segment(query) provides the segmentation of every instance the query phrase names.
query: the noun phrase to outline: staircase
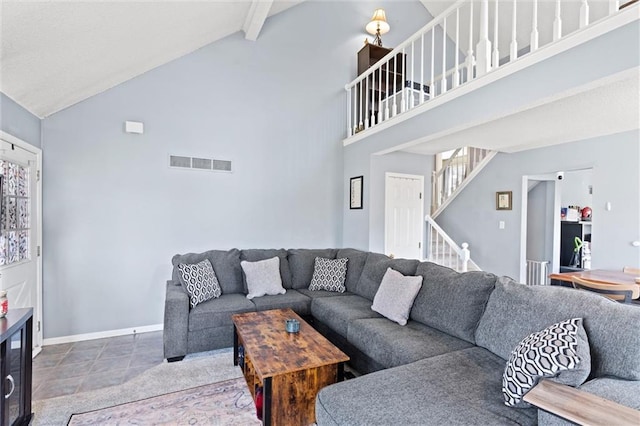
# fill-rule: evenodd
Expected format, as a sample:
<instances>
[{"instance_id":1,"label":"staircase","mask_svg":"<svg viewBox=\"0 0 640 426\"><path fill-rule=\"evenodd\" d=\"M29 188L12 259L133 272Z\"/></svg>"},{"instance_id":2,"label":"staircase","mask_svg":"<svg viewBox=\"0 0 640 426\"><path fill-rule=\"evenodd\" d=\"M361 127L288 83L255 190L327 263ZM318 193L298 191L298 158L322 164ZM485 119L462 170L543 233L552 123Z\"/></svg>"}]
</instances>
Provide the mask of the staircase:
<instances>
[{"instance_id":1,"label":"staircase","mask_svg":"<svg viewBox=\"0 0 640 426\"><path fill-rule=\"evenodd\" d=\"M431 216L425 216L428 246L427 244L428 251L426 260L451 268L459 272L476 271L481 270L477 264L470 259L470 253L467 243L463 243L459 246L447 235Z\"/></svg>"}]
</instances>

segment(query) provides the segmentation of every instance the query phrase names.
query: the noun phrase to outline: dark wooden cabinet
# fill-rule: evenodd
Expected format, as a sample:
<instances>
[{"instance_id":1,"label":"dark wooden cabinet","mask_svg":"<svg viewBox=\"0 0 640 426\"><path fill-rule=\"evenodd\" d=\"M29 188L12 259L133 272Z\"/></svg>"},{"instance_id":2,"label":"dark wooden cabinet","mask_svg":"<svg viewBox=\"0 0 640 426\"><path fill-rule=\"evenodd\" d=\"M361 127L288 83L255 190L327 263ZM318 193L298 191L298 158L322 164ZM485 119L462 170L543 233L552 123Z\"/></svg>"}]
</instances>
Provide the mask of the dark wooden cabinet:
<instances>
[{"instance_id":1,"label":"dark wooden cabinet","mask_svg":"<svg viewBox=\"0 0 640 426\"><path fill-rule=\"evenodd\" d=\"M561 236L560 259L560 267L572 267L580 269L586 268L583 262L583 252L579 251L577 258L577 264L572 264L572 260L575 247L575 238L578 237L582 241L591 242L591 222L579 222L561 221Z\"/></svg>"},{"instance_id":2,"label":"dark wooden cabinet","mask_svg":"<svg viewBox=\"0 0 640 426\"><path fill-rule=\"evenodd\" d=\"M366 120L370 120L372 116L376 117L381 107L386 109L387 98L403 89L404 83L404 79L406 55L398 53L379 69L375 71L364 80L360 84L356 89L358 100L358 109L356 117L358 122L356 131L363 130L362 125ZM393 50L372 44L365 44L363 48L358 52L357 59L357 72L359 76L365 72ZM399 113L401 106L396 103ZM391 108L391 104L387 107Z\"/></svg>"},{"instance_id":3,"label":"dark wooden cabinet","mask_svg":"<svg viewBox=\"0 0 640 426\"><path fill-rule=\"evenodd\" d=\"M0 347L0 367L2 380L0 382L0 426L28 425L32 417L31 408L32 376L32 336L33 308L22 308L20 309L10 309L5 318L0 319L1 342Z\"/></svg>"}]
</instances>

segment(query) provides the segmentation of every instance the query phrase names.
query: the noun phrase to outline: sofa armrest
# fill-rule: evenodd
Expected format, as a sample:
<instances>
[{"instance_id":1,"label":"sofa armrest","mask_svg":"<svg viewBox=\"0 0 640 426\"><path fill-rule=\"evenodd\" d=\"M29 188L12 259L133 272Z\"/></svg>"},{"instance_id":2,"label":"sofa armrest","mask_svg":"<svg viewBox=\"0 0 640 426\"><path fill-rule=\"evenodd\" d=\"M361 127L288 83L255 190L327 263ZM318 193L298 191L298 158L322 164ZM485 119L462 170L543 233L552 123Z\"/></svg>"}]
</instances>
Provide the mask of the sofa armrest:
<instances>
[{"instance_id":1,"label":"sofa armrest","mask_svg":"<svg viewBox=\"0 0 640 426\"><path fill-rule=\"evenodd\" d=\"M606 389L604 393L609 395L600 396L582 389L578 389L548 380L543 380L524 396L524 400L546 412L539 411L539 425L550 425L567 424L563 419L579 424L595 424L636 425L640 424L640 411L618 403L606 397L616 393L616 387L621 392L625 392L629 386L636 387L640 390L640 382L627 381L610 378L604 386L599 385L595 386ZM636 391L637 398L640 402L640 394ZM589 384L584 388L590 388Z\"/></svg>"},{"instance_id":2,"label":"sofa armrest","mask_svg":"<svg viewBox=\"0 0 640 426\"><path fill-rule=\"evenodd\" d=\"M164 329L163 333L164 347L164 357L167 359L184 357L187 353L188 322L189 316L189 297L182 287L171 280L166 283L166 294L164 316Z\"/></svg>"}]
</instances>

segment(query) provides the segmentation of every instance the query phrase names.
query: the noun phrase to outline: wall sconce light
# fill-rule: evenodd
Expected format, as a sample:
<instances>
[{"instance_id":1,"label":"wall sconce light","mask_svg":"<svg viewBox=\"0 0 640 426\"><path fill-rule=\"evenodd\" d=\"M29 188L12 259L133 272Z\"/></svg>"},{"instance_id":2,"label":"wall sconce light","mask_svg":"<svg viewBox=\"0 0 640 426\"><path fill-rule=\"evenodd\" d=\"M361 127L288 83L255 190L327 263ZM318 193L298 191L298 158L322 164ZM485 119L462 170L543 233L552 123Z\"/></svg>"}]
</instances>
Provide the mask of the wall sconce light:
<instances>
[{"instance_id":1,"label":"wall sconce light","mask_svg":"<svg viewBox=\"0 0 640 426\"><path fill-rule=\"evenodd\" d=\"M379 46L383 46L382 45L381 35L387 33L390 29L390 27L386 20L385 10L380 8L375 10L372 19L366 26L366 30L369 34L376 35L373 43Z\"/></svg>"}]
</instances>

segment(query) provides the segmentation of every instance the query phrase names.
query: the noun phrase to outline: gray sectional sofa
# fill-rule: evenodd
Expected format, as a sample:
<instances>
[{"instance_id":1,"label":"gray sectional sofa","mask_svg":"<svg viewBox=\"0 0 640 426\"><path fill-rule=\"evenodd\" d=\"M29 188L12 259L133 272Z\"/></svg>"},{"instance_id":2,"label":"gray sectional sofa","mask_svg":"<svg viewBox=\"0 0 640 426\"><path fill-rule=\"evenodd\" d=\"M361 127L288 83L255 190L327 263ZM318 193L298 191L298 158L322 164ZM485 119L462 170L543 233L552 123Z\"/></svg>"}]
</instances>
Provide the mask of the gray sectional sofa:
<instances>
[{"instance_id":1,"label":"gray sectional sofa","mask_svg":"<svg viewBox=\"0 0 640 426\"><path fill-rule=\"evenodd\" d=\"M173 256L174 275L167 285L164 326L165 358L178 359L189 353L231 346L233 341L231 313L289 307L305 317L321 332L351 357L351 364L363 376L323 388L316 399L317 425L446 425L493 424L544 425L566 424L564 420L534 408L513 408L505 406L501 390L504 368L511 352L523 338L552 324L576 317L582 318L589 342L591 357L591 373L580 389L640 410L640 308L610 301L598 295L560 287L527 287L510 279L483 272L459 273L433 263L402 259L391 259L384 255L351 249L233 250ZM388 267L407 275L422 275L423 283L411 310L408 324L402 326L371 310L372 301ZM209 258L220 283L223 295L190 309L187 295L180 285L177 264L198 262ZM286 294L246 299L240 260L263 260L274 256L280 257L280 270ZM346 293L308 290L316 257L347 258Z\"/></svg>"}]
</instances>

